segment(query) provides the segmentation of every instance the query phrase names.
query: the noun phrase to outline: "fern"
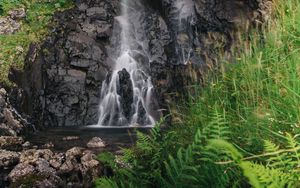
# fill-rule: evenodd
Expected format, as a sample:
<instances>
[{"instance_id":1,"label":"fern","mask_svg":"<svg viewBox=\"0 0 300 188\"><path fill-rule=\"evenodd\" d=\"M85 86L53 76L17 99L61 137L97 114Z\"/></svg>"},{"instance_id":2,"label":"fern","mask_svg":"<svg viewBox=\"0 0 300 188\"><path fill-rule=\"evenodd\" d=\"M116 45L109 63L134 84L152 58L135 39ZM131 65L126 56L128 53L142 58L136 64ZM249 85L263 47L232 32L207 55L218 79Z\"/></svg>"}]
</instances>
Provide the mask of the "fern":
<instances>
[{"instance_id":1,"label":"fern","mask_svg":"<svg viewBox=\"0 0 300 188\"><path fill-rule=\"evenodd\" d=\"M287 145L287 149L282 149L277 145L270 141L265 141L265 153L260 155L243 158L239 151L231 144L223 140L211 140L208 148L215 148L215 151L219 150L219 152L225 151L242 170L244 175L248 178L249 182L253 187L258 188L264 187L271 188L290 188L299 187L300 183L299 179L300 177L298 169L299 161L299 143L294 137L287 133L286 139ZM251 159L262 158L267 157L266 164L254 162L246 161Z\"/></svg>"},{"instance_id":2,"label":"fern","mask_svg":"<svg viewBox=\"0 0 300 188\"><path fill-rule=\"evenodd\" d=\"M165 162L166 176L163 180L162 187L199 187L200 184L204 187L210 186L213 187L224 187L228 182L229 178L229 174L223 173L227 167L218 167L213 164L214 159L220 159L221 157L214 152L210 150L210 148L205 147L209 140L216 138L217 139L223 138L228 140L230 132L228 131L227 124L224 117L216 110L215 111L211 118L211 122L202 130L198 130L195 135L194 140L190 145L185 148L180 148L175 156L169 156L169 160Z\"/></svg>"},{"instance_id":3,"label":"fern","mask_svg":"<svg viewBox=\"0 0 300 188\"><path fill-rule=\"evenodd\" d=\"M224 117L224 115L222 116L216 108L215 109L212 115L211 120L207 126L202 130L203 139L205 140L212 139L219 139L228 140L229 138L230 133L228 125L228 123Z\"/></svg>"}]
</instances>

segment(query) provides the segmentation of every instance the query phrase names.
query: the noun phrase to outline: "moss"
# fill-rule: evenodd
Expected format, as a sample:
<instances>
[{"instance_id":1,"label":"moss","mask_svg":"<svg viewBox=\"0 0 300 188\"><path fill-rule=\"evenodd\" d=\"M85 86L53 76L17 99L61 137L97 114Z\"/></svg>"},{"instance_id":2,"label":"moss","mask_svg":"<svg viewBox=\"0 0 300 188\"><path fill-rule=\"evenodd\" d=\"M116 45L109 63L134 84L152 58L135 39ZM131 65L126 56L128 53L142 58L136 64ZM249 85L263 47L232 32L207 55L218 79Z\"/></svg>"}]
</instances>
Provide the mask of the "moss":
<instances>
[{"instance_id":1,"label":"moss","mask_svg":"<svg viewBox=\"0 0 300 188\"><path fill-rule=\"evenodd\" d=\"M25 56L31 43L38 43L49 34L49 27L52 22L52 19L55 12L64 10L73 7L73 0L55 0L51 3L45 2L38 0L4 0L0 2L0 15L5 16L9 10L22 7L26 8L26 17L20 21L21 23L21 27L19 31L9 35L0 35L0 82L6 86L11 86L12 84L8 79L8 75L10 67L12 66L17 69L22 69Z\"/></svg>"},{"instance_id":2,"label":"moss","mask_svg":"<svg viewBox=\"0 0 300 188\"><path fill-rule=\"evenodd\" d=\"M21 187L24 188L29 188L33 187L33 185L39 181L41 181L47 178L47 176L43 175L33 174L31 175L30 175L19 178L16 182L11 184L10 187L13 188Z\"/></svg>"}]
</instances>

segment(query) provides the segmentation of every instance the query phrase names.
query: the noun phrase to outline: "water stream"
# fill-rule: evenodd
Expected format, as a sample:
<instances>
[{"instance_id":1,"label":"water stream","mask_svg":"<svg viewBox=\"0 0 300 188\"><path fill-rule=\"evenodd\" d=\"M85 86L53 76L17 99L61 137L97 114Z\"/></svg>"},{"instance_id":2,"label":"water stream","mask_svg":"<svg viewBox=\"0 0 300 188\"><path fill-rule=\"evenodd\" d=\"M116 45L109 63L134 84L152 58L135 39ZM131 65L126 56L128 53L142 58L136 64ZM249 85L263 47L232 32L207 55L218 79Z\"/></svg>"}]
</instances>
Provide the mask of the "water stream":
<instances>
[{"instance_id":1,"label":"water stream","mask_svg":"<svg viewBox=\"0 0 300 188\"><path fill-rule=\"evenodd\" d=\"M115 64L112 72L107 79L103 82L101 92L101 99L99 107L99 119L96 127L117 126L152 126L156 123L150 112L154 110L151 107L152 94L153 86L151 82L151 78L144 69L143 64L145 63L141 59L137 60L136 56L138 55L147 57L147 52L146 45L142 44L139 39L139 36L146 36L140 31L136 31L140 20L138 19L142 14L144 6L137 0L122 0L121 4L122 14L115 19L115 25L113 37L116 44L112 44L114 47L110 53L110 57Z\"/></svg>"},{"instance_id":2,"label":"water stream","mask_svg":"<svg viewBox=\"0 0 300 188\"><path fill-rule=\"evenodd\" d=\"M152 58L148 55L149 49L149 40L145 28L143 28L145 17L146 17L144 4L142 0L121 0L121 15L116 17L111 42L112 47L109 53L110 64L113 64L112 71L107 77L107 79L102 83L100 104L99 105L99 115L98 124L91 127L121 127L126 126L141 127L150 127L154 125L156 118L154 118L155 110L153 103L154 98L153 93L153 86L150 75L148 73L147 69ZM191 25L195 16L195 4L194 0L175 0L173 3L173 9L171 13L176 20L173 22L176 26L175 31L176 49L176 54L178 54L178 64L187 64L193 52L193 33Z\"/></svg>"},{"instance_id":3,"label":"water stream","mask_svg":"<svg viewBox=\"0 0 300 188\"><path fill-rule=\"evenodd\" d=\"M175 13L178 20L174 23L177 25L177 29L176 34L177 38L176 43L177 43L176 48L176 54L178 54L180 64L187 64L190 60L193 50L193 31L191 26L195 20L194 20L196 16L195 9L195 4L194 0L176 0L174 6Z\"/></svg>"}]
</instances>

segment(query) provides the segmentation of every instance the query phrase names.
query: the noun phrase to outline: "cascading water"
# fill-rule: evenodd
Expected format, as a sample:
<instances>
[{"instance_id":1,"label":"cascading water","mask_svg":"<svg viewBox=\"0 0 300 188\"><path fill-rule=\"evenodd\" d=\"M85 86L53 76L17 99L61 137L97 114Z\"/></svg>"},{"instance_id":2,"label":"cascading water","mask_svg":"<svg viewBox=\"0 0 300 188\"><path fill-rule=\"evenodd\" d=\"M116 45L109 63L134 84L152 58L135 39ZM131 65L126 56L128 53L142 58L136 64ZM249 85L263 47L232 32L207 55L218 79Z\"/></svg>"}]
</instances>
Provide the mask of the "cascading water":
<instances>
[{"instance_id":1,"label":"cascading water","mask_svg":"<svg viewBox=\"0 0 300 188\"><path fill-rule=\"evenodd\" d=\"M99 118L97 127L118 126L153 126L155 123L155 118L150 114L153 112L152 101L153 86L151 82L151 78L144 70L143 64L146 64L140 58L138 61L136 56L147 56L145 45L141 43L137 33L142 31L136 31L139 16L142 12L142 4L137 0L122 0L121 4L122 10L122 15L116 18L116 23L119 27L115 26L115 30L121 29L121 33L116 31L114 33L115 42L114 47L110 53L110 57L113 61L115 63L111 74L108 79L103 82L101 92L101 99L99 107Z\"/></svg>"},{"instance_id":2,"label":"cascading water","mask_svg":"<svg viewBox=\"0 0 300 188\"><path fill-rule=\"evenodd\" d=\"M173 5L174 10L173 10L172 14L176 15L177 19L174 23L176 25L176 29L175 33L176 37L176 52L179 56L179 63L183 64L187 64L189 61L193 52L193 34L192 25L194 24L196 15L195 10L195 4L194 0L175 0Z\"/></svg>"}]
</instances>

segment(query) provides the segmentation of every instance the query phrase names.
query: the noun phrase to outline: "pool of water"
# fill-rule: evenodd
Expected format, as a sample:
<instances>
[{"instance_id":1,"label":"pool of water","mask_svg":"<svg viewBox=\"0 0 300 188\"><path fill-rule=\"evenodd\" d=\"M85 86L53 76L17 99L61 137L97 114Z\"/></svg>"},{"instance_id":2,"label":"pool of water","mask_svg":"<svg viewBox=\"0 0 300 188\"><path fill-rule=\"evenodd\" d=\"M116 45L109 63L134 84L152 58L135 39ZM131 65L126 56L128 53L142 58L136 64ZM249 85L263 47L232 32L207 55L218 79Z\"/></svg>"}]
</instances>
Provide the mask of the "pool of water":
<instances>
[{"instance_id":1,"label":"pool of water","mask_svg":"<svg viewBox=\"0 0 300 188\"><path fill-rule=\"evenodd\" d=\"M122 148L126 148L131 146L135 144L136 139L136 135L135 130L139 129L137 130L144 132L148 132L150 128L121 127L123 128L109 127L102 128L96 127L85 127L77 128L72 127L68 128L51 128L41 131L37 131L27 136L26 140L27 140L33 145L40 149L45 148L49 148L53 150L58 152L62 152L67 150L73 147L86 147L86 144L94 137L99 137L108 145L104 148L97 148L92 150L103 151L109 151L114 152L118 151Z\"/></svg>"}]
</instances>

